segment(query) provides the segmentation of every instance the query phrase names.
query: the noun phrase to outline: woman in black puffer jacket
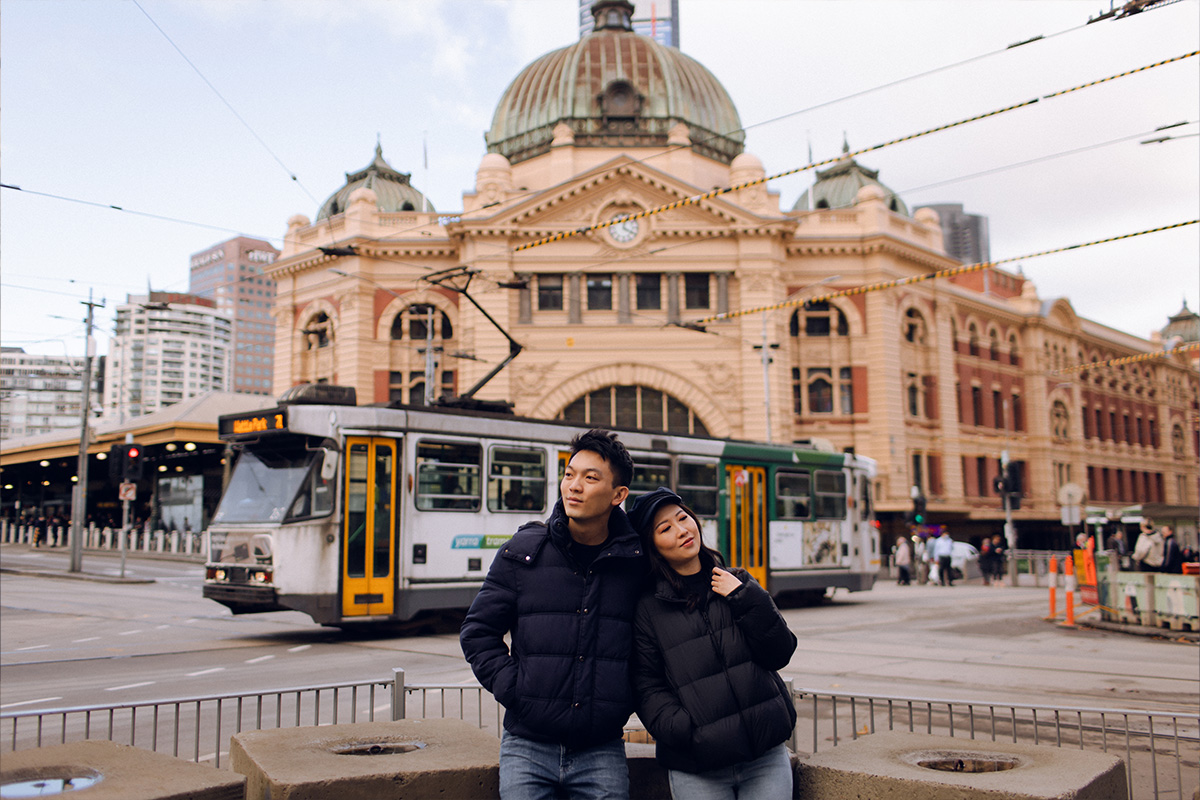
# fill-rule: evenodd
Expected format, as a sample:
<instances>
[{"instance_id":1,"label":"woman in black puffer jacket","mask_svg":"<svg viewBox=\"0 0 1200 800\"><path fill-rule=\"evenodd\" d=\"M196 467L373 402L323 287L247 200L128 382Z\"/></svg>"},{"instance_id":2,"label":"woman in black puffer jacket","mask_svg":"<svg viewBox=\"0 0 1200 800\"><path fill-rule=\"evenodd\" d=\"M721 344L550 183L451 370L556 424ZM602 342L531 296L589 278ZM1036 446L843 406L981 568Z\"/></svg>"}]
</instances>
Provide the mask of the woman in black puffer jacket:
<instances>
[{"instance_id":1,"label":"woman in black puffer jacket","mask_svg":"<svg viewBox=\"0 0 1200 800\"><path fill-rule=\"evenodd\" d=\"M791 735L797 717L791 697L777 671L787 665L798 643L769 596L743 569L724 570L720 554L702 544L698 519L676 494L662 487L638 499L629 519L641 536L654 569L655 583L640 598L635 618L633 679L639 718L656 741L656 759L669 770L673 798L751 798L773 800L792 797L792 772L784 743Z\"/></svg>"}]
</instances>

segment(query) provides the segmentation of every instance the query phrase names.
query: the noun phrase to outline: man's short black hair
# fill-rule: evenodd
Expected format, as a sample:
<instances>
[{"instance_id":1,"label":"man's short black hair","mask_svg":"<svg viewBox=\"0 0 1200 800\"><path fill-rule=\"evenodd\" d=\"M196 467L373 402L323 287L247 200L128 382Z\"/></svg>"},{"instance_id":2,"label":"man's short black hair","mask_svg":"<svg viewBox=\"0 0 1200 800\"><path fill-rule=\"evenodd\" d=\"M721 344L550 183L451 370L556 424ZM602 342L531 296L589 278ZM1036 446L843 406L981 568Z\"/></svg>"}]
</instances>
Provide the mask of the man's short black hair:
<instances>
[{"instance_id":1,"label":"man's short black hair","mask_svg":"<svg viewBox=\"0 0 1200 800\"><path fill-rule=\"evenodd\" d=\"M614 433L598 428L576 435L571 442L571 457L582 451L594 452L610 464L613 471L614 487L629 486L633 476L633 459Z\"/></svg>"}]
</instances>

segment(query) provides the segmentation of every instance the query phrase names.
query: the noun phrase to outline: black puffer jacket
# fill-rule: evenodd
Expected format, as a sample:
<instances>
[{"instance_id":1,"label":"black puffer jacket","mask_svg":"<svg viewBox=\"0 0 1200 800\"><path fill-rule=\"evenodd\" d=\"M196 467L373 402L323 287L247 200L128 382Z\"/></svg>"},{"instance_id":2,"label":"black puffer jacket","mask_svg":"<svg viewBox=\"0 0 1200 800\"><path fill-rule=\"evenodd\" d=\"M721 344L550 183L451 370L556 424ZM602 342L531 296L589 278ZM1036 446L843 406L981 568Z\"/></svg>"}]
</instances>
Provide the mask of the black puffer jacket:
<instances>
[{"instance_id":1,"label":"black puffer jacket","mask_svg":"<svg viewBox=\"0 0 1200 800\"><path fill-rule=\"evenodd\" d=\"M755 759L789 738L797 719L793 701L777 671L787 665L798 643L766 592L744 570L730 569L744 584L725 598L710 591L691 612L666 579L659 579L654 590L641 596L635 619L635 657L634 680L640 719L657 743L656 757L664 767L696 773ZM706 574L713 566L706 553L701 560Z\"/></svg>"},{"instance_id":2,"label":"black puffer jacket","mask_svg":"<svg viewBox=\"0 0 1200 800\"><path fill-rule=\"evenodd\" d=\"M629 664L632 647L632 619L640 588L649 569L638 538L621 508L612 510L607 544L586 572L571 558L567 519L559 500L546 524L536 523L523 526L498 552L481 590L466 616L459 635L463 651L479 681L505 708L504 728L522 737L581 749L618 738L634 707ZM502 639L511 630L512 653Z\"/></svg>"}]
</instances>

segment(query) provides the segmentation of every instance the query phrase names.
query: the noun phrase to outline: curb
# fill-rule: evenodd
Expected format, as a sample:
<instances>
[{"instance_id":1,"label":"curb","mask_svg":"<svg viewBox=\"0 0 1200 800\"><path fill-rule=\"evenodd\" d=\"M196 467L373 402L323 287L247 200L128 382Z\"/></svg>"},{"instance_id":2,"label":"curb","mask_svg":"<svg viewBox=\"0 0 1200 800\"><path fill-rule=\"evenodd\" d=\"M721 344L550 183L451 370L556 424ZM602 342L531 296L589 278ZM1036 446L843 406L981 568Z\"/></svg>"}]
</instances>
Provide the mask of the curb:
<instances>
[{"instance_id":1,"label":"curb","mask_svg":"<svg viewBox=\"0 0 1200 800\"><path fill-rule=\"evenodd\" d=\"M137 578L126 578L82 572L77 573L53 570L39 570L19 568L0 567L0 573L12 574L26 576L88 581L115 584L152 584L157 582L153 579Z\"/></svg>"}]
</instances>

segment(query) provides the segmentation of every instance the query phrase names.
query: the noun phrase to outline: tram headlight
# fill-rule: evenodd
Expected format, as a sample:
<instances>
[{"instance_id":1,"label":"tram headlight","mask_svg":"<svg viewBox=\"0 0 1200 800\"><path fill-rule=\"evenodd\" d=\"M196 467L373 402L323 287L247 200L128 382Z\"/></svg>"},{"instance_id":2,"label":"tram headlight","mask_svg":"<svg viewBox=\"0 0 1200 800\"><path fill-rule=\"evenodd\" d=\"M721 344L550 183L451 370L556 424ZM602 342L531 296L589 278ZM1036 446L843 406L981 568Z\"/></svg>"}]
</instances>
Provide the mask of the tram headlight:
<instances>
[{"instance_id":1,"label":"tram headlight","mask_svg":"<svg viewBox=\"0 0 1200 800\"><path fill-rule=\"evenodd\" d=\"M264 570L260 570L252 573L252 579L257 582L262 583L269 583L272 578L272 573Z\"/></svg>"},{"instance_id":2,"label":"tram headlight","mask_svg":"<svg viewBox=\"0 0 1200 800\"><path fill-rule=\"evenodd\" d=\"M221 581L225 581L227 578L226 570L222 569L213 569L212 572L212 576L214 580Z\"/></svg>"}]
</instances>

